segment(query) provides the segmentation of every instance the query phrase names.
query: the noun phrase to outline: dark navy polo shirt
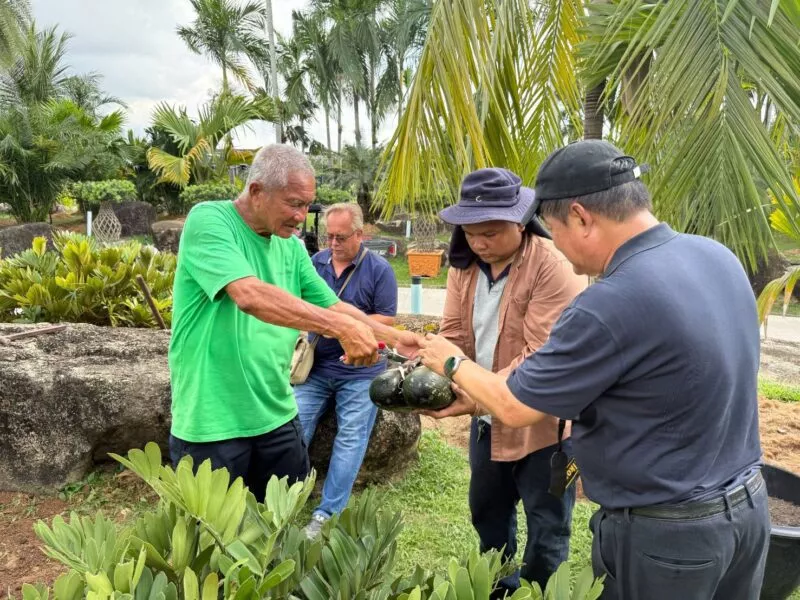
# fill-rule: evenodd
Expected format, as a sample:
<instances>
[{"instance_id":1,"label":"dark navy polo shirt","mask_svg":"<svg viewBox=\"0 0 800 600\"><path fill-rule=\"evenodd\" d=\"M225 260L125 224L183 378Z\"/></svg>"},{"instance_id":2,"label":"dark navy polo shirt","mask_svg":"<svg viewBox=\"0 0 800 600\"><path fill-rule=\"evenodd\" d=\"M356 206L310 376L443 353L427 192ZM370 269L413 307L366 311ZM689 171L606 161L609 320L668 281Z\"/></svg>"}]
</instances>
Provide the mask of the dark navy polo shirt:
<instances>
[{"instance_id":1,"label":"dark navy polo shirt","mask_svg":"<svg viewBox=\"0 0 800 600\"><path fill-rule=\"evenodd\" d=\"M758 426L757 385L760 345L755 299L741 264L726 247L707 238L678 234L662 223L624 243L616 252L602 278L578 295L557 321L546 344L530 356L511 375L507 383L514 396L532 408L573 421L573 447L588 498L610 509L703 500L738 484L762 462Z\"/></svg>"},{"instance_id":2,"label":"dark navy polo shirt","mask_svg":"<svg viewBox=\"0 0 800 600\"><path fill-rule=\"evenodd\" d=\"M367 314L374 314L395 317L397 310L397 282L393 271L387 260L369 250L345 289L341 299L346 302L355 306ZM310 374L339 379L372 379L386 369L386 360L369 367L356 367L342 363L339 359L345 352L337 339L323 337L318 341L315 351L314 365ZM312 262L318 273L337 294L354 267L363 248L363 244L355 260L337 277L332 264L330 248L320 251L312 257Z\"/></svg>"}]
</instances>

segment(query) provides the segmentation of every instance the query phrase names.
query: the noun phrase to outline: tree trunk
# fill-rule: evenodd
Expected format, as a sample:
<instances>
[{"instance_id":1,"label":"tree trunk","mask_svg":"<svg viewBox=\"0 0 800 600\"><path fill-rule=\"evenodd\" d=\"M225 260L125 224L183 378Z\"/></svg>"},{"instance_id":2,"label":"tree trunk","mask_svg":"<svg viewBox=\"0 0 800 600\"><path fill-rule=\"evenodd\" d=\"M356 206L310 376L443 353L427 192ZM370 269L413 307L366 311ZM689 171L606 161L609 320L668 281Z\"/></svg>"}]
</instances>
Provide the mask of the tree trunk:
<instances>
[{"instance_id":1,"label":"tree trunk","mask_svg":"<svg viewBox=\"0 0 800 600\"><path fill-rule=\"evenodd\" d=\"M337 125L337 154L341 155L343 126L342 123L342 115L341 94L339 94L337 98L337 115L336 119Z\"/></svg>"},{"instance_id":2,"label":"tree trunk","mask_svg":"<svg viewBox=\"0 0 800 600\"><path fill-rule=\"evenodd\" d=\"M371 132L371 141L373 150L377 147L377 125L378 121L377 108L377 102L375 86L375 75L376 65L374 63L370 65L370 88L369 92L370 96L369 100L370 104Z\"/></svg>"},{"instance_id":3,"label":"tree trunk","mask_svg":"<svg viewBox=\"0 0 800 600\"><path fill-rule=\"evenodd\" d=\"M222 68L222 88L223 94L227 93L228 91L228 86L227 69L225 64L223 61Z\"/></svg>"},{"instance_id":4,"label":"tree trunk","mask_svg":"<svg viewBox=\"0 0 800 600\"><path fill-rule=\"evenodd\" d=\"M277 64L272 6L272 0L266 0L265 4L266 12L266 25L269 43L270 61L270 83L273 98L277 106L279 99L277 72ZM275 137L276 141L280 140L283 144L283 135L281 123L275 122Z\"/></svg>"},{"instance_id":5,"label":"tree trunk","mask_svg":"<svg viewBox=\"0 0 800 600\"><path fill-rule=\"evenodd\" d=\"M602 96L605 86L605 79L601 84L586 92L584 103L584 139L602 139L604 115L603 107L601 103Z\"/></svg>"},{"instance_id":6,"label":"tree trunk","mask_svg":"<svg viewBox=\"0 0 800 600\"><path fill-rule=\"evenodd\" d=\"M326 103L324 108L326 131L327 148L330 153L332 150L331 144L330 121L330 111L329 107Z\"/></svg>"},{"instance_id":7,"label":"tree trunk","mask_svg":"<svg viewBox=\"0 0 800 600\"><path fill-rule=\"evenodd\" d=\"M374 221L371 204L371 195L368 186L363 183L359 185L357 193L357 202L362 210L365 223L373 223Z\"/></svg>"},{"instance_id":8,"label":"tree trunk","mask_svg":"<svg viewBox=\"0 0 800 600\"><path fill-rule=\"evenodd\" d=\"M359 105L359 97L356 92L354 95L354 107L355 129L355 136L356 146L360 148L361 146L361 132L360 128Z\"/></svg>"}]
</instances>

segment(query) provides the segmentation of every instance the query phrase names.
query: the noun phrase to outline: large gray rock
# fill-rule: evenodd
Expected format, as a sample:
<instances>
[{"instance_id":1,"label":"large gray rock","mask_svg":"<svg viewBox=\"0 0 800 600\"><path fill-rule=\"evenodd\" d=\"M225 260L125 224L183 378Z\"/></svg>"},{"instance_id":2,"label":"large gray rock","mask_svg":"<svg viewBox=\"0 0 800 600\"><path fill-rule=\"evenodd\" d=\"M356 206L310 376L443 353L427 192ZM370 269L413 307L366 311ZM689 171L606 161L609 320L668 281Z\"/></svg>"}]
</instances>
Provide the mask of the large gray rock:
<instances>
[{"instance_id":1,"label":"large gray rock","mask_svg":"<svg viewBox=\"0 0 800 600\"><path fill-rule=\"evenodd\" d=\"M52 492L87 475L97 462L109 460L108 452L123 454L133 447L141 448L149 441L157 441L166 455L170 421L170 390L167 357L170 332L151 329L111 328L69 323L66 330L0 345L0 491ZM360 478L361 482L390 480L400 474L415 457L420 428L419 417L382 412L376 422ZM326 469L335 428L334 420L328 417L320 424L312 450L314 464L322 471ZM0 336L42 326L0 324Z\"/></svg>"},{"instance_id":2,"label":"large gray rock","mask_svg":"<svg viewBox=\"0 0 800 600\"><path fill-rule=\"evenodd\" d=\"M44 237L48 240L48 249L54 249L52 241L53 233L53 229L48 223L27 223L25 224L13 226L0 229L0 257L7 258L25 250L30 249L34 238L39 237Z\"/></svg>"},{"instance_id":3,"label":"large gray rock","mask_svg":"<svg viewBox=\"0 0 800 600\"><path fill-rule=\"evenodd\" d=\"M157 249L164 251L168 251L178 254L179 243L184 223L176 220L168 220L166 221L158 221L152 225L153 242Z\"/></svg>"},{"instance_id":4,"label":"large gray rock","mask_svg":"<svg viewBox=\"0 0 800 600\"><path fill-rule=\"evenodd\" d=\"M126 201L112 204L113 211L122 225L121 237L129 237L139 235L150 235L152 226L155 221L157 216L155 207L147 202L137 201Z\"/></svg>"},{"instance_id":5,"label":"large gray rock","mask_svg":"<svg viewBox=\"0 0 800 600\"><path fill-rule=\"evenodd\" d=\"M95 461L108 460L107 452L125 453L132 447L142 447L151 439L166 447L169 428L170 389L167 363L168 331L99 327L83 324L69 324L65 331L0 345L0 490L53 491L68 483L82 479L92 468ZM0 335L37 327L1 325Z\"/></svg>"}]
</instances>

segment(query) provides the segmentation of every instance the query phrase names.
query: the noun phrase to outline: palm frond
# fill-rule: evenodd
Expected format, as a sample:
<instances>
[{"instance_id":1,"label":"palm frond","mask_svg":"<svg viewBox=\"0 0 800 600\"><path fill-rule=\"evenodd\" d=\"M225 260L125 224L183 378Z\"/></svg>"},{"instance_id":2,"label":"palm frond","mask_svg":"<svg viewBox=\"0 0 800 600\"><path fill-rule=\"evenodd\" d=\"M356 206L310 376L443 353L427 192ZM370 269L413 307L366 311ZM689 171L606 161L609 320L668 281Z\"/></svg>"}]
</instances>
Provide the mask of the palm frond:
<instances>
[{"instance_id":1,"label":"palm frond","mask_svg":"<svg viewBox=\"0 0 800 600\"><path fill-rule=\"evenodd\" d=\"M540 2L535 13L524 0L485 3L477 0L441 0L434 5L425 45L407 98L406 109L384 155L378 199L384 214L390 214L398 207L430 212L453 200L463 176L472 170L499 164L517 172L530 185L539 163L546 153L563 142L560 124L562 107L572 114L577 112L580 96L577 82L573 48L580 38L579 22L584 10L581 0Z\"/></svg>"},{"instance_id":2,"label":"palm frond","mask_svg":"<svg viewBox=\"0 0 800 600\"><path fill-rule=\"evenodd\" d=\"M147 152L147 159L150 169L159 174L159 182L168 183L183 187L189 184L191 172L191 160L188 154L181 157L170 154L157 147L151 147Z\"/></svg>"},{"instance_id":3,"label":"palm frond","mask_svg":"<svg viewBox=\"0 0 800 600\"><path fill-rule=\"evenodd\" d=\"M625 91L627 77L646 68L646 79L630 99L628 114L620 121L620 142L631 154L653 166L650 183L658 216L686 231L714 237L732 248L750 266L773 244L768 218L768 191L776 197L782 207L796 206L799 200L788 169L743 82L752 82L795 123L800 119L800 82L789 74L800 67L800 49L797 45L797 32L780 4L771 17L771 7L757 0L740 0L724 3L717 0L693 0L686 2L651 3L644 0L621 0L606 20L604 32L595 47L606 50L595 55L595 64L607 64L609 56L619 59L609 78L610 85ZM618 58L621 31L631 33L622 53Z\"/></svg>"}]
</instances>

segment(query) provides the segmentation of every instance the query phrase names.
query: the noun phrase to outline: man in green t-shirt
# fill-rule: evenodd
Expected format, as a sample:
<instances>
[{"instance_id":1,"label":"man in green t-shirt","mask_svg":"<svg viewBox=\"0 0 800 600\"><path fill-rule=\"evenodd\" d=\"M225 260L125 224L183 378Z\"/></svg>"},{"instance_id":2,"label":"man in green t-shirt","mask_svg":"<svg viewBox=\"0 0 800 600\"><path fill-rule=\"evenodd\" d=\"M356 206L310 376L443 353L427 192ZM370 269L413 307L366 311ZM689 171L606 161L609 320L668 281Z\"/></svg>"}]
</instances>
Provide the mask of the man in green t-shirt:
<instances>
[{"instance_id":1,"label":"man in green t-shirt","mask_svg":"<svg viewBox=\"0 0 800 600\"><path fill-rule=\"evenodd\" d=\"M306 157L291 146L275 145L262 148L255 156L244 191L235 201L204 202L194 207L188 215L181 238L174 287L173 327L169 355L172 391L172 423L169 452L175 464L186 454L192 455L196 466L209 457L214 468L226 467L233 478L240 476L259 500L264 498L266 483L273 474L293 480L304 479L309 471L308 457L297 415L297 408L288 377L298 329L339 339L351 364L364 366L377 362L377 338L410 351L417 345L417 335L383 325L338 298L318 275L302 245L292 238L296 226L304 221L315 194L314 171Z\"/></svg>"}]
</instances>

